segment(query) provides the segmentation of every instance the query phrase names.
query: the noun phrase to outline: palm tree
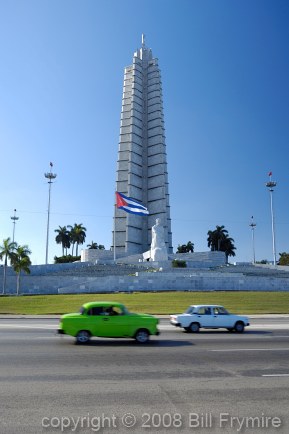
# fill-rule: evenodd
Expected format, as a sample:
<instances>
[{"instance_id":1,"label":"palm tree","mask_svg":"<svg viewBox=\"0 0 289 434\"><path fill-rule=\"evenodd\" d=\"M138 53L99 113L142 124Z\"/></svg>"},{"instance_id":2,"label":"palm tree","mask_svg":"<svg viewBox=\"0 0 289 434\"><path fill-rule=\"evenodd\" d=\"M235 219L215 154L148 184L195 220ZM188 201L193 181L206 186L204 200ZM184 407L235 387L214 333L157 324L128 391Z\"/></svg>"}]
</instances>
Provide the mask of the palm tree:
<instances>
[{"instance_id":1,"label":"palm tree","mask_svg":"<svg viewBox=\"0 0 289 434\"><path fill-rule=\"evenodd\" d=\"M235 252L233 251L237 249L236 248L233 243L234 243L234 239L230 238L231 237L227 237L223 240L222 241L221 246L221 250L225 252L226 258L226 263L228 263L228 257L231 256L235 257Z\"/></svg>"},{"instance_id":2,"label":"palm tree","mask_svg":"<svg viewBox=\"0 0 289 434\"><path fill-rule=\"evenodd\" d=\"M76 257L78 254L78 248L79 244L83 244L85 240L86 236L86 231L87 229L81 224L83 223L77 224L75 223L73 227L70 225L67 227L71 228L70 233L70 238L73 246L72 249L72 255L73 257L74 244L76 244Z\"/></svg>"},{"instance_id":3,"label":"palm tree","mask_svg":"<svg viewBox=\"0 0 289 434\"><path fill-rule=\"evenodd\" d=\"M94 242L92 241L91 243L87 245L88 249L99 249L99 247L97 243L98 242Z\"/></svg>"},{"instance_id":4,"label":"palm tree","mask_svg":"<svg viewBox=\"0 0 289 434\"><path fill-rule=\"evenodd\" d=\"M67 249L70 248L71 242L70 237L70 233L66 227L66 226L61 227L60 225L59 228L54 231L57 232L57 236L56 236L55 240L57 244L62 244L62 256L64 256L64 249L66 249L66 256L67 254Z\"/></svg>"},{"instance_id":5,"label":"palm tree","mask_svg":"<svg viewBox=\"0 0 289 434\"><path fill-rule=\"evenodd\" d=\"M1 261L4 258L3 282L3 286L2 293L4 295L6 291L6 280L7 268L8 258L10 261L14 257L15 253L14 253L17 247L17 243L15 242L11 242L11 238L8 238L3 240L3 244L0 248L0 257Z\"/></svg>"},{"instance_id":6,"label":"palm tree","mask_svg":"<svg viewBox=\"0 0 289 434\"><path fill-rule=\"evenodd\" d=\"M193 244L190 240L187 244L179 245L178 244L177 253L185 253L192 252L193 254L194 250L194 242Z\"/></svg>"},{"instance_id":7,"label":"palm tree","mask_svg":"<svg viewBox=\"0 0 289 434\"><path fill-rule=\"evenodd\" d=\"M21 271L23 271L28 274L30 274L30 269L31 261L29 257L31 253L31 252L28 247L29 246L23 245L25 246L18 246L11 260L11 265L12 263L13 268L17 275L17 292L16 290L17 295L19 295L20 285L20 277Z\"/></svg>"},{"instance_id":8,"label":"palm tree","mask_svg":"<svg viewBox=\"0 0 289 434\"><path fill-rule=\"evenodd\" d=\"M221 246L222 240L223 240L227 237L228 233L228 231L226 230L224 225L220 226L217 225L215 230L213 231L208 231L208 237L207 239L208 245L211 249L211 251L217 251L221 250Z\"/></svg>"},{"instance_id":9,"label":"palm tree","mask_svg":"<svg viewBox=\"0 0 289 434\"><path fill-rule=\"evenodd\" d=\"M235 252L236 248L233 243L234 243L234 239L229 237L228 232L223 225L219 226L217 225L215 230L213 231L208 231L208 247L211 247L211 251L221 251L225 252L226 258L226 262L228 262L228 257L231 256L235 256Z\"/></svg>"}]
</instances>

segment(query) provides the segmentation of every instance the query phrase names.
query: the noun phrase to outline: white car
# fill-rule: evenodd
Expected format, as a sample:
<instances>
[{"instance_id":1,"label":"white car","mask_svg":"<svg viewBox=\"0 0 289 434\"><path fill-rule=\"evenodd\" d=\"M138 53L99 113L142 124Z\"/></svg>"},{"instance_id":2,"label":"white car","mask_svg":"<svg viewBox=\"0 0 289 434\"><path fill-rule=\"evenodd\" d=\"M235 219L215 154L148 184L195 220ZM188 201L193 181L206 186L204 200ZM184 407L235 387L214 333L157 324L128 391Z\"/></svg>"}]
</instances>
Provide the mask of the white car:
<instances>
[{"instance_id":1,"label":"white car","mask_svg":"<svg viewBox=\"0 0 289 434\"><path fill-rule=\"evenodd\" d=\"M181 327L190 332L198 332L200 328L211 328L209 329L225 328L230 331L234 330L239 333L243 332L245 327L250 325L248 317L231 314L222 306L218 305L191 305L184 314L170 315L170 323L177 327Z\"/></svg>"}]
</instances>

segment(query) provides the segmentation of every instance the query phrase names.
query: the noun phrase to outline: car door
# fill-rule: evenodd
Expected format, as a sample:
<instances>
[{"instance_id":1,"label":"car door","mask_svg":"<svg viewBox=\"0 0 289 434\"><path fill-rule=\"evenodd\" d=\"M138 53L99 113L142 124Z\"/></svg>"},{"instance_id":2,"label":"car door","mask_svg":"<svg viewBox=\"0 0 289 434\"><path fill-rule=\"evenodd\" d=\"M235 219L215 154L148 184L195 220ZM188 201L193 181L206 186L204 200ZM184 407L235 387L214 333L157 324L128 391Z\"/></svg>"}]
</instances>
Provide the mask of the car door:
<instances>
[{"instance_id":1,"label":"car door","mask_svg":"<svg viewBox=\"0 0 289 434\"><path fill-rule=\"evenodd\" d=\"M213 326L217 328L229 328L233 327L233 319L231 315L227 312L225 308L224 308L220 306L218 307L214 307L212 308L213 312Z\"/></svg>"},{"instance_id":2,"label":"car door","mask_svg":"<svg viewBox=\"0 0 289 434\"><path fill-rule=\"evenodd\" d=\"M211 327L213 322L212 316L212 312L210 307L208 306L200 306L195 314L199 323L200 323L201 327L207 328L205 327Z\"/></svg>"},{"instance_id":3,"label":"car door","mask_svg":"<svg viewBox=\"0 0 289 434\"><path fill-rule=\"evenodd\" d=\"M98 336L105 337L122 337L129 336L129 324L128 315L124 312L122 308L118 306L110 306L101 316L101 323Z\"/></svg>"},{"instance_id":4,"label":"car door","mask_svg":"<svg viewBox=\"0 0 289 434\"><path fill-rule=\"evenodd\" d=\"M87 326L85 327L90 332L92 336L99 336L101 335L103 326L102 321L104 310L102 306L97 306L90 308L87 313L86 322Z\"/></svg>"}]
</instances>

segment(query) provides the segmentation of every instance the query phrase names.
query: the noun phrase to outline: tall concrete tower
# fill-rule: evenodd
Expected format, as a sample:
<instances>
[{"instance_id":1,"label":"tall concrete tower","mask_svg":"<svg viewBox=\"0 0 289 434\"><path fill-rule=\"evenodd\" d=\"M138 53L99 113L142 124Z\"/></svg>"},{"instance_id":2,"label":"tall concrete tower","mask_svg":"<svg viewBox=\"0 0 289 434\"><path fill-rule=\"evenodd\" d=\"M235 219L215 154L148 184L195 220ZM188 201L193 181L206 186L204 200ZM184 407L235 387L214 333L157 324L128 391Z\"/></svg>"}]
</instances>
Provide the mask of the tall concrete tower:
<instances>
[{"instance_id":1,"label":"tall concrete tower","mask_svg":"<svg viewBox=\"0 0 289 434\"><path fill-rule=\"evenodd\" d=\"M165 241L168 253L172 253L172 241L167 166L163 109L161 76L158 64L158 59L153 57L152 51L145 46L144 34L142 37L142 46L134 53L132 65L125 68L124 77L119 146L117 168L116 190L140 202L149 209L149 216L142 216L131 214L115 208L114 222L115 234L114 240L116 253L124 253L131 254L142 253L150 249L151 239L151 227L156 223L156 218L160 218L165 234Z\"/></svg>"}]
</instances>

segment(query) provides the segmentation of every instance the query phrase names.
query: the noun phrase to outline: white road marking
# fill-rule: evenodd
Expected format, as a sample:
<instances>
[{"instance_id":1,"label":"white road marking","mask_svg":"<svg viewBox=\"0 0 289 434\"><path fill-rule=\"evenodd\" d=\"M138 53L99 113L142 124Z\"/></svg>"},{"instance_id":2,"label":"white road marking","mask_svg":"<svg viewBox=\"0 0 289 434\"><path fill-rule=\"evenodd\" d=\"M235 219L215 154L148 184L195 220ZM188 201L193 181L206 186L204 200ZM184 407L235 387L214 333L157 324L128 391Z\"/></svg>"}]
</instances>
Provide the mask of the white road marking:
<instances>
[{"instance_id":1,"label":"white road marking","mask_svg":"<svg viewBox=\"0 0 289 434\"><path fill-rule=\"evenodd\" d=\"M216 349L210 350L208 351L215 352L229 352L248 351L289 351L289 348L238 348L236 349Z\"/></svg>"},{"instance_id":2,"label":"white road marking","mask_svg":"<svg viewBox=\"0 0 289 434\"><path fill-rule=\"evenodd\" d=\"M262 377L289 377L289 374L263 374Z\"/></svg>"}]
</instances>

